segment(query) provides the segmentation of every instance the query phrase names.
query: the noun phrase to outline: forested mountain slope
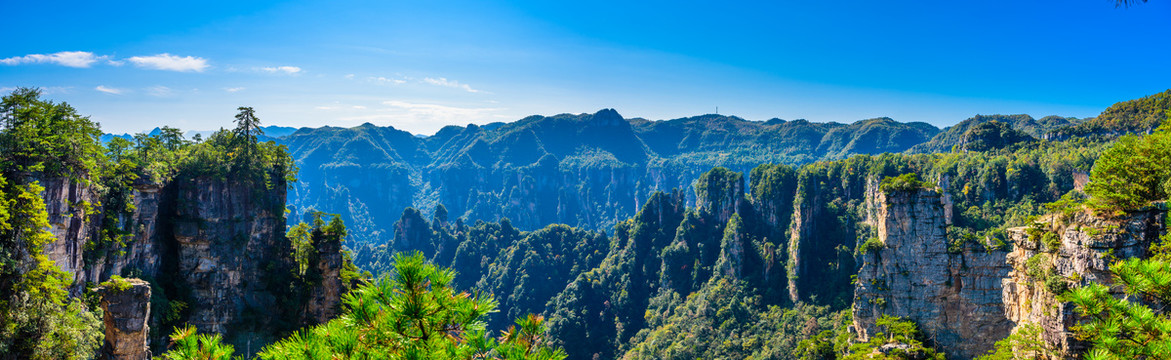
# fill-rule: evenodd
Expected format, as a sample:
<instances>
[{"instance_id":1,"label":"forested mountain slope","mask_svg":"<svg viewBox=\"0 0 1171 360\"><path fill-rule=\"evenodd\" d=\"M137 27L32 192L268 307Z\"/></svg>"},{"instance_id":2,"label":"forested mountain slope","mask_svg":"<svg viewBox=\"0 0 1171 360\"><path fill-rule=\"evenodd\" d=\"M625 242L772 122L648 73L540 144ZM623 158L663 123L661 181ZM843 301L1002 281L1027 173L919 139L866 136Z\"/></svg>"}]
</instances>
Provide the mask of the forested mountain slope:
<instances>
[{"instance_id":1,"label":"forested mountain slope","mask_svg":"<svg viewBox=\"0 0 1171 360\"><path fill-rule=\"evenodd\" d=\"M855 154L948 152L954 149L983 151L1021 146L1086 123L1130 124L1151 122L1163 96L1153 96L1115 104L1098 118L1084 119L1049 116L1037 120L1027 115L979 115L942 130L925 123L900 123L888 118L862 120L849 124L781 120L749 121L734 116L708 115L661 121L626 119L610 108L593 114L532 116L510 123L445 127L432 136L422 137L389 127L374 126L305 128L277 140L286 145L300 170L300 178L290 191L291 222L315 211L339 214L354 231L348 244L360 258L370 258L364 253L384 244L395 250L408 248L393 243L393 224L407 206L428 213L438 205L444 205L452 218L493 221L507 218L519 229L532 230L554 223L606 231L638 210L652 192L682 189L685 203L694 206L696 197L691 185L700 173L717 166L745 173L761 163L800 165L823 160L843 159ZM1116 130L1094 130L1103 142L1132 129L1129 125ZM1087 169L1062 176L1084 176Z\"/></svg>"},{"instance_id":2,"label":"forested mountain slope","mask_svg":"<svg viewBox=\"0 0 1171 360\"><path fill-rule=\"evenodd\" d=\"M1106 138L1046 141L1033 118L977 118L952 140L955 152L864 155L798 166L762 165L747 173L721 168L701 173L691 191L653 192L635 215L614 227L604 259L596 258L598 239L579 241L589 260L575 256L534 254L527 264L548 255L575 270L547 279L546 286L565 287L555 296L541 295L524 305L524 311L539 311L543 301L553 343L564 346L570 358L795 358L825 350L816 343L797 344L823 331L840 338L850 322L879 331L895 324L878 316L893 308L945 309L911 316L933 340L926 342L958 358L970 358L988 350L1014 327L1006 312L1030 311L1005 299L1000 284L1014 270L1007 251L1020 240L1017 229L1050 210L1044 204L1078 198L1098 155L1111 144ZM483 273L482 268L517 269L515 261L504 261L509 236L493 236L466 230L468 240L442 240L450 230L414 231L429 226L419 211L408 210L398 222L395 241L370 254L390 254L396 244L430 243L422 250L440 264L448 264L443 244L461 244L457 253L474 254L482 259L477 266L453 265L457 270ZM687 145L689 136L705 137L707 142L745 143L752 133L753 123L728 118L711 126L738 126L733 140L699 132L696 123L716 118L654 124L673 130L677 136L646 147L703 154L704 142ZM923 276L941 286L924 288L935 295L912 294L904 299L896 279ZM510 300L532 290L525 287L488 287L481 279L473 287ZM925 254L898 249L925 246L922 239L935 239ZM891 225L927 232L894 233ZM861 270L868 271L865 285L854 280ZM452 222L445 208L435 222ZM653 126L643 120L634 120L636 130ZM872 307L867 313L859 311L858 298ZM1074 121L1049 118L1047 124ZM470 244L493 244L490 249Z\"/></svg>"},{"instance_id":3,"label":"forested mountain slope","mask_svg":"<svg viewBox=\"0 0 1171 360\"><path fill-rule=\"evenodd\" d=\"M615 110L605 109L594 114L533 116L515 122L463 127L449 126L426 138L391 128L367 124L352 128L327 127L301 130L278 140L287 145L301 171L299 180L290 193L291 220L314 210L340 214L355 231L352 245L386 243L393 237L390 226L407 206L428 211L443 203L453 218L496 221L506 217L520 229L536 229L555 222L604 231L633 214L654 190L684 189L685 202L694 204L695 196L690 184L703 172L718 165L745 172L762 163L798 164L862 154L904 151L936 135L939 130L926 123L900 123L884 117L847 124L773 120L762 122L715 114L664 121L622 118Z\"/></svg>"}]
</instances>

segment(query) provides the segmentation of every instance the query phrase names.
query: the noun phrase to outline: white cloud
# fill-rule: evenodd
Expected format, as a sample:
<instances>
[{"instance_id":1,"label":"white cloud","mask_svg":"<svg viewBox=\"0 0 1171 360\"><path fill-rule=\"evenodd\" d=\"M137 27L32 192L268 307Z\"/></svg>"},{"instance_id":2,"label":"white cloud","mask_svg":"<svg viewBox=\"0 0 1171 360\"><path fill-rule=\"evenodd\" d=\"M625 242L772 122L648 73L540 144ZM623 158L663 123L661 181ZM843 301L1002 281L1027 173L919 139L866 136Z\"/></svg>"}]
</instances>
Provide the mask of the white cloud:
<instances>
[{"instance_id":1,"label":"white cloud","mask_svg":"<svg viewBox=\"0 0 1171 360\"><path fill-rule=\"evenodd\" d=\"M246 89L244 88L246 87L233 87L231 88L224 88L223 90L227 92L232 93L238 92Z\"/></svg>"},{"instance_id":2,"label":"white cloud","mask_svg":"<svg viewBox=\"0 0 1171 360\"><path fill-rule=\"evenodd\" d=\"M369 77L370 80L378 83L393 84L397 85L406 83L406 80L398 78L389 78L379 76L381 77Z\"/></svg>"},{"instance_id":3,"label":"white cloud","mask_svg":"<svg viewBox=\"0 0 1171 360\"><path fill-rule=\"evenodd\" d=\"M172 95L172 89L165 86L152 86L154 87L147 88L146 91L149 95L157 97L166 97Z\"/></svg>"},{"instance_id":4,"label":"white cloud","mask_svg":"<svg viewBox=\"0 0 1171 360\"><path fill-rule=\"evenodd\" d=\"M346 79L354 79L355 75L356 74L348 74L343 77Z\"/></svg>"},{"instance_id":5,"label":"white cloud","mask_svg":"<svg viewBox=\"0 0 1171 360\"><path fill-rule=\"evenodd\" d=\"M315 109L318 110L331 110L335 109L335 107L325 106L316 106Z\"/></svg>"},{"instance_id":6,"label":"white cloud","mask_svg":"<svg viewBox=\"0 0 1171 360\"><path fill-rule=\"evenodd\" d=\"M140 67L159 70L186 72L201 72L209 67L206 59L190 56L182 57L165 53L151 56L137 56L126 59Z\"/></svg>"},{"instance_id":7,"label":"white cloud","mask_svg":"<svg viewBox=\"0 0 1171 360\"><path fill-rule=\"evenodd\" d=\"M104 93L116 95L120 95L126 92L122 89L112 88L101 85L100 85L95 88L95 90L96 90Z\"/></svg>"},{"instance_id":8,"label":"white cloud","mask_svg":"<svg viewBox=\"0 0 1171 360\"><path fill-rule=\"evenodd\" d=\"M481 91L471 88L469 85L460 83L458 81L450 80L442 77L438 78L432 78L428 77L423 79L423 82L434 85L448 87L457 88L462 89L468 92L474 93L478 93Z\"/></svg>"},{"instance_id":9,"label":"white cloud","mask_svg":"<svg viewBox=\"0 0 1171 360\"><path fill-rule=\"evenodd\" d=\"M260 70L271 73L279 73L277 72L288 74L297 74L302 72L302 69L300 67L292 66L279 66L277 67L264 67L260 68Z\"/></svg>"},{"instance_id":10,"label":"white cloud","mask_svg":"<svg viewBox=\"0 0 1171 360\"><path fill-rule=\"evenodd\" d=\"M76 51L66 51L50 54L29 54L29 55L0 59L0 64L9 65L15 65L39 63L46 63L77 68L87 68L96 62L105 60L109 61L109 56L95 56L92 52ZM109 62L114 63L114 61Z\"/></svg>"},{"instance_id":11,"label":"white cloud","mask_svg":"<svg viewBox=\"0 0 1171 360\"><path fill-rule=\"evenodd\" d=\"M356 105L351 107L354 109L361 110L367 109L367 107L366 106Z\"/></svg>"}]
</instances>

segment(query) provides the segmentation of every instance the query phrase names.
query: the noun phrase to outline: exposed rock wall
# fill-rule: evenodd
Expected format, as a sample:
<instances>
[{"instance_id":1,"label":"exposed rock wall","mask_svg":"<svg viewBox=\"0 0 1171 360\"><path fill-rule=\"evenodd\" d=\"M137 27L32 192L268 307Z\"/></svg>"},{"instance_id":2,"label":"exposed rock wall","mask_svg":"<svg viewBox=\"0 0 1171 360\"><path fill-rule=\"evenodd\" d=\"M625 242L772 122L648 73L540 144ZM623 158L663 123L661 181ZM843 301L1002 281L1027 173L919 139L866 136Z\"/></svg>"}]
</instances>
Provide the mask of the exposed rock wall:
<instances>
[{"instance_id":1,"label":"exposed rock wall","mask_svg":"<svg viewBox=\"0 0 1171 360\"><path fill-rule=\"evenodd\" d=\"M122 289L107 287L100 288L99 292L102 296L101 307L104 313L105 342L100 355L100 359L121 360L143 360L150 359L150 353L148 348L150 309L151 288L149 283L138 279L126 279L128 288Z\"/></svg>"},{"instance_id":2,"label":"exposed rock wall","mask_svg":"<svg viewBox=\"0 0 1171 360\"><path fill-rule=\"evenodd\" d=\"M325 238L314 244L318 252L316 270L321 276L321 283L317 286L310 290L310 295L303 318L314 324L324 323L335 317L339 309L341 296L345 289L340 276L341 269L345 265L340 242Z\"/></svg>"},{"instance_id":3,"label":"exposed rock wall","mask_svg":"<svg viewBox=\"0 0 1171 360\"><path fill-rule=\"evenodd\" d=\"M168 220L165 216L170 214L174 198L173 189L162 184L137 184L132 193L135 212L116 220L124 224L129 221L130 238L125 241L126 246L111 253L107 253L105 259L99 259L88 265L85 276L86 281L98 283L114 275L136 275L156 279L162 266L166 244L163 238L164 229Z\"/></svg>"},{"instance_id":4,"label":"exposed rock wall","mask_svg":"<svg viewBox=\"0 0 1171 360\"><path fill-rule=\"evenodd\" d=\"M45 246L45 254L73 277L72 296L81 296L87 282L97 284L115 275L142 277L156 281L156 285L178 289L179 293L166 295L189 304L188 317L184 320L202 331L226 334L229 342L248 344L252 336L246 332L271 330L273 321L294 327L304 322L321 323L335 316L343 287L339 278L344 261L339 243L318 244L319 262L315 265L322 278L319 287L308 289L308 299L300 302L277 292L287 291L292 272L291 250L284 236L285 225L284 212L286 188L282 182L269 188L209 179L180 179L164 184L136 184L133 190L134 212L109 219L103 218L96 187L61 178L40 179L53 236L57 239ZM122 247L86 255L86 243L101 241L101 223L111 220L130 232ZM166 332L161 330L153 340L156 349L164 345ZM161 326L159 315L143 326ZM301 319L281 311L296 313L300 308L304 313ZM253 349L239 348L246 352L258 349L264 344L256 341ZM150 289L141 305L149 307ZM158 284L161 278L167 278L174 283ZM115 334L112 340L125 336Z\"/></svg>"},{"instance_id":5,"label":"exposed rock wall","mask_svg":"<svg viewBox=\"0 0 1171 360\"><path fill-rule=\"evenodd\" d=\"M45 246L45 254L63 270L72 274L75 283L71 290L74 296L79 296L86 282L98 283L107 279L112 275L132 275L156 278L161 265L164 244L160 232L169 199L163 184L137 184L133 191L135 211L127 216L111 219L104 219L100 207L101 203L94 186L84 184L61 177L38 180L46 188L43 194L50 223L50 230L57 239ZM124 241L126 246L106 252L104 257L86 260L85 255L86 242L102 240L100 226L103 221L115 221L131 229L131 236Z\"/></svg>"},{"instance_id":6,"label":"exposed rock wall","mask_svg":"<svg viewBox=\"0 0 1171 360\"><path fill-rule=\"evenodd\" d=\"M179 269L191 291L191 310L188 322L202 331L224 333L243 320L246 312L253 318L261 321L289 315L275 313L277 300L268 282L270 273L291 268L290 247L283 235L285 220L283 216L286 189L283 183L275 184L269 189L257 185L201 178L178 181L174 236L179 256L178 261Z\"/></svg>"},{"instance_id":7,"label":"exposed rock wall","mask_svg":"<svg viewBox=\"0 0 1171 360\"><path fill-rule=\"evenodd\" d=\"M819 192L815 190L813 199L797 199L794 204L794 209L792 217L788 247L789 257L787 267L787 288L790 301L796 303L809 297L809 287L806 283L801 281L801 275L809 273L810 261L805 260L809 257L809 243L813 241L814 235L812 230L819 215L820 206L816 205L819 200Z\"/></svg>"},{"instance_id":8,"label":"exposed rock wall","mask_svg":"<svg viewBox=\"0 0 1171 360\"><path fill-rule=\"evenodd\" d=\"M96 219L100 216L99 200L93 187L82 184L63 177L54 177L36 180L45 188L43 195L50 225L50 232L56 237L55 241L45 245L43 252L49 259L54 261L59 268L72 274L76 284L86 282L85 263L83 255L87 241L99 235ZM75 286L72 291L76 295L80 294L80 287ZM86 212L87 206L91 212Z\"/></svg>"},{"instance_id":9,"label":"exposed rock wall","mask_svg":"<svg viewBox=\"0 0 1171 360\"><path fill-rule=\"evenodd\" d=\"M1009 271L1003 251L989 251L978 245L967 245L957 252L949 252L944 205L939 193L934 190L897 191L889 194L879 191L873 182L866 201L875 207L869 217L877 238L884 245L879 249L872 249L862 256L862 263L857 277L853 306L854 324L860 338L864 341L879 331L875 324L882 315L891 315L914 321L931 344L951 358L970 359L992 349L994 342L1006 336L1014 325L1006 318L1001 298L1001 280Z\"/></svg>"},{"instance_id":10,"label":"exposed rock wall","mask_svg":"<svg viewBox=\"0 0 1171 360\"><path fill-rule=\"evenodd\" d=\"M1009 229L1009 235L1016 246L1006 259L1013 269L1003 281L1003 299L1008 319L1019 324L1030 323L1042 328L1042 339L1052 348L1069 357L1085 350L1087 345L1073 337L1070 328L1078 322L1073 304L1058 301L1053 290L1096 283L1113 284L1108 265L1115 259L1146 256L1151 242L1157 239L1163 228L1164 212L1149 211L1129 214L1121 219L1108 220L1085 213L1077 213L1066 219L1056 216L1046 217L1041 224L1042 233L1035 230L1032 237L1025 227ZM1049 241L1045 241L1044 232L1051 232ZM1121 294L1121 289L1111 289Z\"/></svg>"}]
</instances>

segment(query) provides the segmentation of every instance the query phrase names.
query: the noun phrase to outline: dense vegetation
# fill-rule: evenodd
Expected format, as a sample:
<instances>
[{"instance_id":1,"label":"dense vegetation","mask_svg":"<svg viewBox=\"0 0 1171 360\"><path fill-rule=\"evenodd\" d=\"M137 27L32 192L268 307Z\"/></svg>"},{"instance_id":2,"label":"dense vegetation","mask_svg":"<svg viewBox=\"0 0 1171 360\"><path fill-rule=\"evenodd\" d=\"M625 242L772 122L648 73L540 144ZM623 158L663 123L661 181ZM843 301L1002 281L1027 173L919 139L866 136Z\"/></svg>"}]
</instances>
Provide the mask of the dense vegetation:
<instances>
[{"instance_id":1,"label":"dense vegetation","mask_svg":"<svg viewBox=\"0 0 1171 360\"><path fill-rule=\"evenodd\" d=\"M1045 136L1057 140L1068 139L1076 137L1113 138L1127 134L1139 134L1148 133L1160 126L1167 117L1165 110L1171 106L1171 89L1161 93L1150 95L1139 99L1116 103L1105 110L1098 116L1075 126L1054 129Z\"/></svg>"},{"instance_id":2,"label":"dense vegetation","mask_svg":"<svg viewBox=\"0 0 1171 360\"><path fill-rule=\"evenodd\" d=\"M1053 142L1032 137L1049 130L1043 126L1063 126L1077 119L1046 118L1043 123L1024 116L1011 127L997 119L979 118L954 140L954 153L863 155L802 166L762 165L751 171L748 181L738 172L719 167L698 176L693 192L656 193L648 197L635 216L614 226L604 258L591 269L577 264L577 277L551 282L565 287L544 306L554 344L564 345L571 359L618 357L639 358L796 358L790 350L800 341L829 330L835 340L843 310L849 307L854 289L849 280L858 267L855 257L864 246L853 239L868 237L863 204L869 181L887 180L873 185L887 191L905 191L926 187L945 193L952 205L949 248L959 251L967 246L990 249L1008 247L1004 228L1026 225L1051 208L1043 205L1059 200L1085 182L1097 157L1110 143L1081 139ZM421 212L408 209L400 218L390 248L424 243L438 255L451 240L440 231L406 231L428 228ZM869 350L857 347L851 352L849 340L838 340L836 358ZM482 263L498 262L499 244L488 251L478 251ZM505 231L484 238L518 239L510 221ZM450 222L445 206L433 216L437 224ZM504 298L517 289L485 288ZM929 348L901 341L931 357ZM758 319L780 319L762 327ZM539 312L540 307L525 307L525 311ZM390 252L372 248L370 253ZM697 208L686 208L693 201Z\"/></svg>"},{"instance_id":3,"label":"dense vegetation","mask_svg":"<svg viewBox=\"0 0 1171 360\"><path fill-rule=\"evenodd\" d=\"M764 163L793 165L860 154L903 151L936 135L939 130L926 123L899 123L888 118L868 119L849 124L778 120L750 121L730 116L708 115L664 121L622 118L615 110L606 109L593 114L533 116L511 123L446 127L430 137L420 137L392 128L366 124L352 128L325 127L301 130L279 141L287 145L299 165L306 169L289 195L293 218L315 210L341 214L344 221L355 230L351 245L357 254L365 244L383 244L395 236L392 225L407 206L429 213L438 205L445 205L452 219L496 221L507 217L518 229L534 230L556 222L586 229L607 230L634 214L652 192L680 188L693 200L692 183L702 173L716 166L744 172Z\"/></svg>"},{"instance_id":4,"label":"dense vegetation","mask_svg":"<svg viewBox=\"0 0 1171 360\"><path fill-rule=\"evenodd\" d=\"M1008 248L1005 228L1030 224L1038 214L1074 206L1084 184L1090 207L1106 216L1165 205L1171 189L1171 128L1138 137L1122 133L1150 131L1154 108L1169 106L1160 95L1115 105L1093 120L982 115L941 132L927 124L902 124L882 117L847 125L775 120L760 122L713 115L667 121L625 120L611 109L592 114L526 118L516 123L447 128L425 139L386 127L304 129L277 142L266 142L253 110L240 107L236 128L189 141L176 128L99 143L100 129L67 105L42 101L35 90L21 89L4 98L1 109L0 247L0 351L31 358L88 358L102 340L93 303L67 296L72 280L42 254L52 238L38 180L61 177L95 186L98 200L76 216L98 220L101 238L86 245L86 262L98 263L119 255L134 239L134 198L137 187L193 177L236 182L263 189L296 182L286 238L292 269L274 269L270 282L284 284L280 306L298 310L310 298L304 290L322 281L316 268L319 244L348 245L354 264L341 271L342 282L351 288L338 318L302 330L264 349L261 358L723 358L784 359L941 358L908 320L881 318L882 334L858 344L848 331L858 255L866 251L873 230L865 224L868 192L939 191L949 204L949 250ZM1164 354L1167 316L1147 304L1115 300L1102 286L1075 289L1068 296L1089 319L1077 329L1096 346L1092 356L1158 357ZM174 327L172 359L229 357L236 352L218 338L182 327L187 291L180 280L150 279L158 289L151 305L167 331ZM1134 298L1167 302L1167 258L1128 261L1113 266L1119 282ZM1038 345L1027 331L1005 340L993 356ZM1062 137L1070 127L1094 129L1091 136ZM488 332L516 325L498 337ZM297 180L295 163L307 169Z\"/></svg>"},{"instance_id":5,"label":"dense vegetation","mask_svg":"<svg viewBox=\"0 0 1171 360\"><path fill-rule=\"evenodd\" d=\"M1159 243L1152 244L1151 258L1135 258L1118 260L1110 266L1115 286L1121 285L1125 296L1119 300L1111 291L1109 285L1095 283L1068 291L1063 299L1076 305L1078 313L1085 318L1075 328L1079 338L1088 340L1092 346L1086 359L1154 359L1171 357L1171 315L1162 304L1171 303L1171 251L1171 233L1164 233ZM1128 136L1121 139L1103 154L1094 170L1087 191L1096 210L1116 214L1145 207L1153 202L1160 203L1164 211L1171 191L1171 120L1167 120L1155 133L1140 137ZM1164 221L1164 229L1171 227L1171 215Z\"/></svg>"},{"instance_id":6,"label":"dense vegetation","mask_svg":"<svg viewBox=\"0 0 1171 360\"><path fill-rule=\"evenodd\" d=\"M95 141L100 132L98 126L66 104L41 100L39 91L21 88L0 100L0 226L0 358L58 359L86 359L92 357L102 341L99 316L80 299L67 297L67 289L71 282L69 275L61 270L43 253L45 246L55 239L49 231L48 215L41 194L44 189L35 178L35 174L69 177L81 181L93 181L96 176L100 151Z\"/></svg>"},{"instance_id":7,"label":"dense vegetation","mask_svg":"<svg viewBox=\"0 0 1171 360\"><path fill-rule=\"evenodd\" d=\"M534 230L556 222L581 228L606 231L635 214L652 192L682 189L689 204L694 204L693 182L705 171L718 166L746 174L757 165L769 163L800 166L821 161L845 159L857 154L908 153L946 153L955 150L997 154L1054 145L1040 139L1070 140L1068 148L1093 147L1130 130L1115 129L1109 124L1143 123L1163 102L1154 96L1116 104L1100 117L1115 118L1092 132L1111 136L1055 137L1052 132L1077 126L1091 120L1053 116L1036 119L1027 115L979 115L942 130L923 123L900 123L888 118L862 120L849 124L781 120L751 121L731 116L707 115L663 121L624 118L609 108L593 114L533 116L511 123L446 127L432 136L422 137L392 128L366 124L352 128L326 127L300 130L278 141L288 145L295 162L306 169L290 193L291 220L314 211L337 213L354 231L348 244L359 258L367 257L362 248L388 243L395 235L393 225L407 206L428 214L443 204L453 220L497 222L506 217L520 230ZM1088 172L1096 152L1074 150L1088 159L1078 161L1081 172ZM1080 176L1075 172L1061 170L1062 176Z\"/></svg>"},{"instance_id":8,"label":"dense vegetation","mask_svg":"<svg viewBox=\"0 0 1171 360\"><path fill-rule=\"evenodd\" d=\"M1070 118L1055 116L1047 116L1040 119L1035 119L1027 115L978 115L962 121L955 125L945 128L927 142L914 146L910 151L924 153L947 152L968 142L975 135L996 128L998 133L1014 130L1021 133L1012 137L1028 136L1035 138L1041 138L1046 134L1057 129L1063 128L1082 123L1085 119ZM987 149L974 149L980 152Z\"/></svg>"},{"instance_id":9,"label":"dense vegetation","mask_svg":"<svg viewBox=\"0 0 1171 360\"><path fill-rule=\"evenodd\" d=\"M165 183L175 177L220 177L264 187L291 180L296 170L284 147L271 142L258 142L258 121L250 108L241 108L238 129L218 132L205 141L188 141L176 129L164 128L156 135L136 135L130 140L116 136L103 146L99 126L66 104L42 100L37 89L19 88L0 100L0 255L0 353L2 358L91 359L103 339L97 299L90 292L93 284L74 283L73 274L62 271L44 252L58 238L50 232L49 216L44 198L43 182L76 184L94 190L93 198L81 197L81 203L68 203L66 217L96 223L100 234L84 245L85 267L122 255L138 226L130 216L135 210L136 186ZM162 324L171 325L182 322L186 306L184 286L165 271L162 279L149 279L155 289L150 303ZM85 293L81 299L69 294Z\"/></svg>"},{"instance_id":10,"label":"dense vegetation","mask_svg":"<svg viewBox=\"0 0 1171 360\"><path fill-rule=\"evenodd\" d=\"M396 243L366 250L363 254L376 255L368 258L356 258L356 264L377 274L391 272L395 253L418 250L436 264L449 267L457 273L452 283L459 288L473 288L496 296L501 312L488 315L487 320L491 328L502 328L518 317L543 311L546 303L577 275L596 266L605 255L609 242L604 234L577 229L564 225L550 225L542 229L530 232L518 231L507 218L498 223L480 222L469 226L460 219L449 223L442 213L444 209L441 205L430 223L416 209L407 209L396 224Z\"/></svg>"},{"instance_id":11,"label":"dense vegetation","mask_svg":"<svg viewBox=\"0 0 1171 360\"><path fill-rule=\"evenodd\" d=\"M1171 129L1171 122L1167 122L1153 134L1140 137L1132 135L1123 136L1111 147L1103 153L1091 175L1091 180L1085 189L1099 209L1110 210L1129 210L1139 208L1153 201L1166 200L1171 194Z\"/></svg>"},{"instance_id":12,"label":"dense vegetation","mask_svg":"<svg viewBox=\"0 0 1171 360\"><path fill-rule=\"evenodd\" d=\"M420 252L395 254L392 275L361 286L345 295L343 315L327 323L300 331L285 339L266 347L257 356L262 359L472 359L559 360L566 357L562 350L546 346L542 318L534 315L518 318L515 325L496 338L488 335L485 318L496 309L496 301L490 296L457 291L453 286L455 271L429 264ZM172 335L174 346L162 357L173 360L229 359L236 349L222 343L217 335L198 335L192 328L182 328Z\"/></svg>"}]
</instances>

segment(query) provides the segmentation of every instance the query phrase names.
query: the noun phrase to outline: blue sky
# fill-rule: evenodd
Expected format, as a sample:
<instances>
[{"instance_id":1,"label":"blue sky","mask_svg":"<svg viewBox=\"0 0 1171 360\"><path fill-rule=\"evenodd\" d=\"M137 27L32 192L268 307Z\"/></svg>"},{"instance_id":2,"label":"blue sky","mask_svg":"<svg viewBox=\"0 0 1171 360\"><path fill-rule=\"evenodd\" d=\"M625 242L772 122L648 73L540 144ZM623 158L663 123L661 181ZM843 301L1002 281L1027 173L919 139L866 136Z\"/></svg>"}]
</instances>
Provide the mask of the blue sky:
<instances>
[{"instance_id":1,"label":"blue sky","mask_svg":"<svg viewBox=\"0 0 1171 360\"><path fill-rule=\"evenodd\" d=\"M560 2L556 1L346 1L62 2L4 1L0 29L7 36L0 43L0 90L23 86L42 87L50 99L68 102L98 121L106 132L139 132L164 124L197 131L230 126L236 106L252 106L266 125L307 126L354 126L368 121L427 135L446 125L515 120L531 114L582 113L613 107L625 116L664 119L719 112L759 120L774 118L847 122L879 116L946 126L976 114L1025 113L1035 115L1093 116L1112 103L1171 89L1171 1L1157 0L1117 9L1110 0L885 2L844 0L831 2L629 1Z\"/></svg>"}]
</instances>

